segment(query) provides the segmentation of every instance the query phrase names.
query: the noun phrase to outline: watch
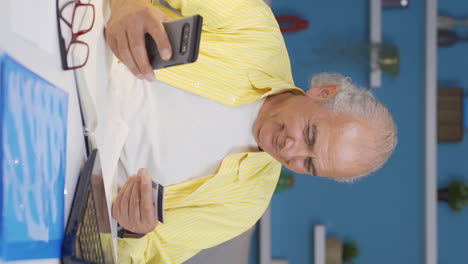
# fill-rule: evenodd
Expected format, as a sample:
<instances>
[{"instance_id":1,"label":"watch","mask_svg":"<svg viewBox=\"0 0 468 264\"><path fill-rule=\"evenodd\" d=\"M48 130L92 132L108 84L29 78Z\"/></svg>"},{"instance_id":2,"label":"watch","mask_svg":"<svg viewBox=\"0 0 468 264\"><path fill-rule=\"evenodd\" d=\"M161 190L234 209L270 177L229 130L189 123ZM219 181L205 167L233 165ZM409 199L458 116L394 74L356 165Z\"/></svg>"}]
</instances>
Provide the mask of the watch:
<instances>
[{"instance_id":1,"label":"watch","mask_svg":"<svg viewBox=\"0 0 468 264\"><path fill-rule=\"evenodd\" d=\"M135 239L144 237L147 234L136 233L132 232L128 230L127 230L118 224L117 227L117 237L122 238L133 238Z\"/></svg>"}]
</instances>

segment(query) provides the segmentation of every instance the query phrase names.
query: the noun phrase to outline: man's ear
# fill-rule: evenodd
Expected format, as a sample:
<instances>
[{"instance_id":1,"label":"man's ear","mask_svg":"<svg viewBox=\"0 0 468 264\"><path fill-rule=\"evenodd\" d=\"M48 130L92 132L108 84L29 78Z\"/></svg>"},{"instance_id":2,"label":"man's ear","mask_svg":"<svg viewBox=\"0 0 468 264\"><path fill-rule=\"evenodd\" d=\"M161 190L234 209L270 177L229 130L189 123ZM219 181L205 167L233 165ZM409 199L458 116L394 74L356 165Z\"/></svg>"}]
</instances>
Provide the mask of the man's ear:
<instances>
[{"instance_id":1,"label":"man's ear","mask_svg":"<svg viewBox=\"0 0 468 264\"><path fill-rule=\"evenodd\" d=\"M338 92L340 87L339 84L327 84L329 85L324 85L315 87L311 87L306 93L306 96L314 100L319 101L327 101L334 97Z\"/></svg>"}]
</instances>

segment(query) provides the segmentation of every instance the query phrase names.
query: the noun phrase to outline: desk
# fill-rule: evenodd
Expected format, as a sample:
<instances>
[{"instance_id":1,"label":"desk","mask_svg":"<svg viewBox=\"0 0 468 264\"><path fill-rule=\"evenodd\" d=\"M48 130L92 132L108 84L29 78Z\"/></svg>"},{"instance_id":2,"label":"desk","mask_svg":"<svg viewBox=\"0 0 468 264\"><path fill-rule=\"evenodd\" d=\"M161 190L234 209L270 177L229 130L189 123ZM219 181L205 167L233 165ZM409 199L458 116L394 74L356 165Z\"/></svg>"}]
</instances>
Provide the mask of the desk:
<instances>
[{"instance_id":1,"label":"desk","mask_svg":"<svg viewBox=\"0 0 468 264\"><path fill-rule=\"evenodd\" d=\"M12 5L15 0L2 1L2 8L0 8L0 53L8 53L19 62L37 74L65 91L69 94L68 122L67 135L67 158L65 188L65 224L67 218L77 180L78 173L85 156L84 140L82 134L80 115L77 99L75 81L73 72L69 71L63 71L61 68L56 23L53 28L55 35L53 53L48 52L38 47L32 43L22 38L13 32L9 26L9 11ZM14 263L48 263L46 264L60 263L59 259L45 259L36 261L22 261ZM30 24L40 23L40 21L36 21L35 17L23 17L24 20L30 20ZM55 0L46 0L54 3L52 13L55 14Z\"/></svg>"}]
</instances>

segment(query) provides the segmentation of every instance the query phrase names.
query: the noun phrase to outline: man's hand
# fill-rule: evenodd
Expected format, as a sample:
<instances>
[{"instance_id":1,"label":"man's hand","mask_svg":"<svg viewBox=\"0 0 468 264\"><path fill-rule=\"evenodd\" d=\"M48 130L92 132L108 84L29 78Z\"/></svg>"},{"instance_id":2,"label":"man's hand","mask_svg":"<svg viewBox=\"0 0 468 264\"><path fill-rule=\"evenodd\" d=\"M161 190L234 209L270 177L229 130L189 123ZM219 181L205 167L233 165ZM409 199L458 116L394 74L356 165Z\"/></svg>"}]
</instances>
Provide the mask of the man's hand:
<instances>
[{"instance_id":1,"label":"man's hand","mask_svg":"<svg viewBox=\"0 0 468 264\"><path fill-rule=\"evenodd\" d=\"M116 199L112 205L112 215L123 228L134 233L145 234L154 230L157 225L157 219L155 215L155 210L152 199L152 192L151 179L147 174L146 169L140 169L137 175L131 176L120 190Z\"/></svg>"},{"instance_id":2,"label":"man's hand","mask_svg":"<svg viewBox=\"0 0 468 264\"><path fill-rule=\"evenodd\" d=\"M162 59L169 60L172 55L171 45L166 32L162 23L169 20L165 14L147 0L111 0L111 16L107 24L105 31L106 40L111 49L120 61L122 61L139 79L154 80L154 74L151 66L149 62L145 46L145 33L149 33L155 41Z\"/></svg>"}]
</instances>

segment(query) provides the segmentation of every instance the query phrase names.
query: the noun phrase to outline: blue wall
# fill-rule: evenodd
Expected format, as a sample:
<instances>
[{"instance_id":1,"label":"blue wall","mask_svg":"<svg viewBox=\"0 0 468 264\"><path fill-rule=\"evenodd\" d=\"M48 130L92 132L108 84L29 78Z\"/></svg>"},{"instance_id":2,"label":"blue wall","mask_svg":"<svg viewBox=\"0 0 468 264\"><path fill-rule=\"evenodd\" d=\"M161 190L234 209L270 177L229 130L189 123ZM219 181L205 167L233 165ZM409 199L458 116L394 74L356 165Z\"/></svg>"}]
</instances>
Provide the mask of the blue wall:
<instances>
[{"instance_id":1,"label":"blue wall","mask_svg":"<svg viewBox=\"0 0 468 264\"><path fill-rule=\"evenodd\" d=\"M402 62L400 74L396 80L384 75L382 88L373 90L379 99L387 105L393 114L398 127L399 143L395 152L385 167L370 177L351 185L296 174L296 186L291 190L275 195L272 202L273 220L273 256L288 258L291 264L306 264L313 263L313 225L318 224L326 224L328 235L335 235L347 240L355 240L359 246L361 253L354 263L365 264L415 264L424 262L424 132L423 128L424 124L424 1L411 1L411 5L408 9L384 10L383 17L383 40L395 44L399 47ZM363 86L368 86L368 67L364 65L331 65L321 64L320 58L313 52L327 43L335 41L368 41L369 23L369 0L332 0L322 1L300 0L273 0L272 7L276 15L296 15L308 19L310 23L309 29L297 33L285 34L285 40L289 50L296 84L307 89L309 80L314 74L324 71L341 72L352 77L353 81Z\"/></svg>"}]
</instances>

